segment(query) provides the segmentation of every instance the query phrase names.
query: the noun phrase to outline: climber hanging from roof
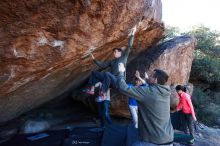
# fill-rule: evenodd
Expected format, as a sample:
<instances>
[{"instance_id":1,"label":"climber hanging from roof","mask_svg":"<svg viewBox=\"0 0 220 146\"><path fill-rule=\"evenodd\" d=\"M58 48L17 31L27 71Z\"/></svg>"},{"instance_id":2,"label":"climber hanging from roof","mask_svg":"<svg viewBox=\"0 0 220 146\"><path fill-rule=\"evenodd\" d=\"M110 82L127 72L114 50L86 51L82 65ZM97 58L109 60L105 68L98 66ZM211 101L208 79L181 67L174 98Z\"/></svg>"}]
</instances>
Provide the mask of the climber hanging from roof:
<instances>
[{"instance_id":1,"label":"climber hanging from roof","mask_svg":"<svg viewBox=\"0 0 220 146\"><path fill-rule=\"evenodd\" d=\"M135 33L137 28L136 24L131 30L131 31L129 34L128 46L124 51L120 48L114 48L113 51L114 55L114 59L107 62L103 62L96 60L92 53L90 53L90 55L96 65L104 69L108 68L108 67L110 68L110 72L103 72L93 71L91 75L89 81L89 85L92 87L85 92L89 94L92 95L93 95L95 90L95 86L94 86L97 82L101 82L102 84L101 90L100 93L100 97L101 95L103 99L104 98L106 97L107 90L109 89L110 85L114 87L116 80L116 77L119 75L118 66L119 63L127 64L127 60L133 43ZM109 81L111 80L107 77L106 78L106 74L110 75L113 79L115 82ZM125 74L124 75L125 77Z\"/></svg>"}]
</instances>

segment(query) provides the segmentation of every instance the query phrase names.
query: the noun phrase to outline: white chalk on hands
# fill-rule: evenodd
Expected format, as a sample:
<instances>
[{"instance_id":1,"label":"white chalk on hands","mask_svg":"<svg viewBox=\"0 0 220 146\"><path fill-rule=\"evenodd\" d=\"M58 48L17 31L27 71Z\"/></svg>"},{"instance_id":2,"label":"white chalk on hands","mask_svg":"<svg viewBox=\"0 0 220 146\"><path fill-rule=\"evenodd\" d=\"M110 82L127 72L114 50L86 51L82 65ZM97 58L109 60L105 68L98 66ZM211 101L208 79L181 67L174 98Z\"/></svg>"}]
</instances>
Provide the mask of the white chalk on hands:
<instances>
[{"instance_id":1,"label":"white chalk on hands","mask_svg":"<svg viewBox=\"0 0 220 146\"><path fill-rule=\"evenodd\" d=\"M132 29L132 35L134 35L137 29L137 28L136 24Z\"/></svg>"}]
</instances>

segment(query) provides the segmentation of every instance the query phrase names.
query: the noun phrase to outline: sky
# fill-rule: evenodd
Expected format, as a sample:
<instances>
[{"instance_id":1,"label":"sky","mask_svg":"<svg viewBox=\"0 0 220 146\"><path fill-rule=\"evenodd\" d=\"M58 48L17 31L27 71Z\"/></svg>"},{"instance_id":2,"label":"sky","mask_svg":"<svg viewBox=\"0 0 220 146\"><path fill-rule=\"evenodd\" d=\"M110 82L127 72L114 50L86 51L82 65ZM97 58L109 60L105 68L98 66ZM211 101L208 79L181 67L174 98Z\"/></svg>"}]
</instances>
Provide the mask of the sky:
<instances>
[{"instance_id":1,"label":"sky","mask_svg":"<svg viewBox=\"0 0 220 146\"><path fill-rule=\"evenodd\" d=\"M201 24L202 24L207 27L211 28L211 30L215 30L220 31L220 0L162 0L162 8L163 14L162 19L166 26L167 25L179 27L182 30L187 30L191 28L193 26L197 26Z\"/></svg>"}]
</instances>

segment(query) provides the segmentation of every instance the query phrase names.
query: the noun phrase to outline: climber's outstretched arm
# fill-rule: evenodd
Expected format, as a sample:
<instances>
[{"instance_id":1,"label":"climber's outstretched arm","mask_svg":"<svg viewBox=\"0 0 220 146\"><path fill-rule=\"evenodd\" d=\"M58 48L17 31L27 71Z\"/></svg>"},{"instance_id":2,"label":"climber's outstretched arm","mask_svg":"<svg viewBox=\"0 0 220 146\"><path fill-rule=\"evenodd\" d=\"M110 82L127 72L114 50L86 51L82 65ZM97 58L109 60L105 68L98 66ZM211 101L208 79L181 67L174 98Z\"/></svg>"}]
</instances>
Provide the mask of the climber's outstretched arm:
<instances>
[{"instance_id":1,"label":"climber's outstretched arm","mask_svg":"<svg viewBox=\"0 0 220 146\"><path fill-rule=\"evenodd\" d=\"M133 44L134 39L134 35L137 29L137 28L136 24L131 30L130 34L129 32L128 46L124 52L123 55L123 57L126 61L124 62L128 62L127 61L127 59L131 50L131 48Z\"/></svg>"},{"instance_id":2,"label":"climber's outstretched arm","mask_svg":"<svg viewBox=\"0 0 220 146\"><path fill-rule=\"evenodd\" d=\"M92 57L94 63L99 67L103 68L104 69L110 66L110 62L103 62L96 59L95 59L94 55L90 52L90 56Z\"/></svg>"}]
</instances>

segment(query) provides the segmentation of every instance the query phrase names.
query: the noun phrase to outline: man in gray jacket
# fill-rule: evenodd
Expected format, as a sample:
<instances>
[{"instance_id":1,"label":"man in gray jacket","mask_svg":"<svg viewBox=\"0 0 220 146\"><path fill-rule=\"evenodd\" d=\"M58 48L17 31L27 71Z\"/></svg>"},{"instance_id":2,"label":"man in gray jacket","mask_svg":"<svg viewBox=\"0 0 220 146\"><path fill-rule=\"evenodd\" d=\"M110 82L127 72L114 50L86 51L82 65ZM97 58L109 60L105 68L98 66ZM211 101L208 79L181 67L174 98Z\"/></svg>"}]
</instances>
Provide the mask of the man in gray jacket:
<instances>
[{"instance_id":1,"label":"man in gray jacket","mask_svg":"<svg viewBox=\"0 0 220 146\"><path fill-rule=\"evenodd\" d=\"M136 142L134 146L157 145L172 145L174 132L173 133L173 128L171 124L170 115L170 98L171 92L169 86L165 85L168 79L167 73L162 70L155 69L153 74L149 78L149 86L128 87L124 79L123 75L125 71L125 66L121 63L119 65L119 72L122 74L118 76L117 81L117 86L120 92L128 96L136 99L138 104L138 120L140 141Z\"/></svg>"}]
</instances>

